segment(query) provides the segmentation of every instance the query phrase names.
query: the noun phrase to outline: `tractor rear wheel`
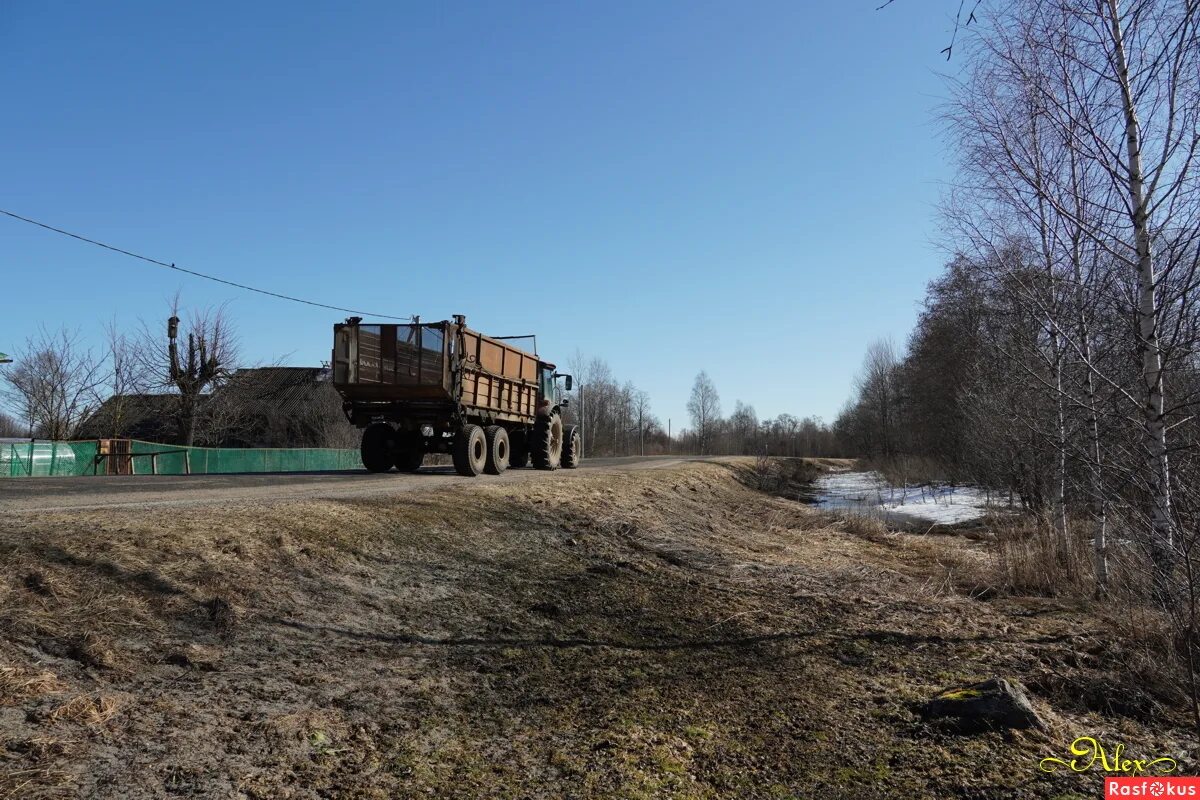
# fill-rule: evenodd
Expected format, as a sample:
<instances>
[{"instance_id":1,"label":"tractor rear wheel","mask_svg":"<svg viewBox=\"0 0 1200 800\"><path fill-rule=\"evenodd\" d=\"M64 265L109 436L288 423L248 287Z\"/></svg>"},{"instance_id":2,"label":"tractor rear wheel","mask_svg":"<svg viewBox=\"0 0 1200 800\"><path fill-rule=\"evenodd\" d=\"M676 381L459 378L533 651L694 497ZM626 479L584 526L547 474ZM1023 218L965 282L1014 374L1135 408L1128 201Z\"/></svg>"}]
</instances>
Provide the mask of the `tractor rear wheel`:
<instances>
[{"instance_id":1,"label":"tractor rear wheel","mask_svg":"<svg viewBox=\"0 0 1200 800\"><path fill-rule=\"evenodd\" d=\"M498 475L504 472L509 466L510 450L509 438L506 429L498 425L491 425L484 429L487 455L486 460L485 472L492 475Z\"/></svg>"},{"instance_id":2,"label":"tractor rear wheel","mask_svg":"<svg viewBox=\"0 0 1200 800\"><path fill-rule=\"evenodd\" d=\"M474 477L480 474L485 468L487 460L487 445L484 431L480 426L472 424L466 424L459 429L455 436L453 447L452 459L456 472L460 475L468 477Z\"/></svg>"},{"instance_id":3,"label":"tractor rear wheel","mask_svg":"<svg viewBox=\"0 0 1200 800\"><path fill-rule=\"evenodd\" d=\"M530 438L530 455L535 468L545 470L554 470L560 467L563 445L563 427L561 416L557 413L537 417Z\"/></svg>"},{"instance_id":4,"label":"tractor rear wheel","mask_svg":"<svg viewBox=\"0 0 1200 800\"><path fill-rule=\"evenodd\" d=\"M392 467L394 462L393 448L394 450L396 433L390 424L380 422L369 425L364 430L360 449L362 463L368 471L376 473L388 472Z\"/></svg>"},{"instance_id":5,"label":"tractor rear wheel","mask_svg":"<svg viewBox=\"0 0 1200 800\"><path fill-rule=\"evenodd\" d=\"M527 442L527 436L525 430L517 430L509 432L509 468L524 468L528 466L529 462L529 452Z\"/></svg>"},{"instance_id":6,"label":"tractor rear wheel","mask_svg":"<svg viewBox=\"0 0 1200 800\"><path fill-rule=\"evenodd\" d=\"M396 468L401 472L417 472L423 464L425 453L424 440L418 432L401 431L396 433L396 443L394 451L394 460Z\"/></svg>"},{"instance_id":7,"label":"tractor rear wheel","mask_svg":"<svg viewBox=\"0 0 1200 800\"><path fill-rule=\"evenodd\" d=\"M577 468L581 459L582 443L578 426L574 425L564 427L561 463L563 468L570 469Z\"/></svg>"}]
</instances>

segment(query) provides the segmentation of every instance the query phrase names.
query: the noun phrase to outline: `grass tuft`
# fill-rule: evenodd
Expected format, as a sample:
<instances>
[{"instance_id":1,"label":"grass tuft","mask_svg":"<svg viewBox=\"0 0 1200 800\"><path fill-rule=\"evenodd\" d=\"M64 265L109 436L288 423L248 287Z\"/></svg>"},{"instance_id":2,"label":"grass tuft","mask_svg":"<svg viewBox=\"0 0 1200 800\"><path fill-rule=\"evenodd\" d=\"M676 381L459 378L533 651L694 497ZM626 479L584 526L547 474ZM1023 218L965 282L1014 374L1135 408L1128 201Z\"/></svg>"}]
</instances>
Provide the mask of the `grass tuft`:
<instances>
[{"instance_id":1,"label":"grass tuft","mask_svg":"<svg viewBox=\"0 0 1200 800\"><path fill-rule=\"evenodd\" d=\"M80 694L54 709L48 717L55 721L64 721L93 726L103 725L112 719L122 708L122 700L116 696L98 693Z\"/></svg>"},{"instance_id":2,"label":"grass tuft","mask_svg":"<svg viewBox=\"0 0 1200 800\"><path fill-rule=\"evenodd\" d=\"M0 705L8 705L23 700L61 692L65 689L64 684L50 671L33 671L13 665L0 665Z\"/></svg>"}]
</instances>

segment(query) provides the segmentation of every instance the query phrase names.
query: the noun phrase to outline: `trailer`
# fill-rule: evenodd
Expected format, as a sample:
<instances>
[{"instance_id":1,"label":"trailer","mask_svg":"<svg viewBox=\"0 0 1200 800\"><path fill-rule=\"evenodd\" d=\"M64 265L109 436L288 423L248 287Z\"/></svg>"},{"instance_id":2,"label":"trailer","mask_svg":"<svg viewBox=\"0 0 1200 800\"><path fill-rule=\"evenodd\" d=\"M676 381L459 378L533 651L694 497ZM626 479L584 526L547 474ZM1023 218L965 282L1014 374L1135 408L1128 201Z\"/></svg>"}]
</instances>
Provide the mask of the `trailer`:
<instances>
[{"instance_id":1,"label":"trailer","mask_svg":"<svg viewBox=\"0 0 1200 800\"><path fill-rule=\"evenodd\" d=\"M582 455L582 440L577 426L563 424L562 411L569 401L561 395L572 388L573 376L557 372L554 365L499 338L488 337L467 327L464 315L457 315L447 322L400 324L365 324L357 316L335 325L332 361L333 384L341 396L348 421L363 430L361 450L363 464L371 472L415 472L421 468L427 453L450 453L456 471L461 475L500 474L510 467L532 466L546 470L577 467Z\"/></svg>"}]
</instances>

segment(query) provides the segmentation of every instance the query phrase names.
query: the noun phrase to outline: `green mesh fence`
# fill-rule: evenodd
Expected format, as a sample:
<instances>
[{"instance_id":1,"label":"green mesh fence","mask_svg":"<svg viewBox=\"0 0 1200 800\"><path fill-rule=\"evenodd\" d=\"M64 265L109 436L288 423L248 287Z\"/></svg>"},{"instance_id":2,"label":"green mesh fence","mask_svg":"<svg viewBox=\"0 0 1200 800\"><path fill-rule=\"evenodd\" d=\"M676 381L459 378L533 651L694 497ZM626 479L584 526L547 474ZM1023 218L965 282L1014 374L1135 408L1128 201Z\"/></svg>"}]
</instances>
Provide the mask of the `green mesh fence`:
<instances>
[{"instance_id":1,"label":"green mesh fence","mask_svg":"<svg viewBox=\"0 0 1200 800\"><path fill-rule=\"evenodd\" d=\"M363 468L359 450L319 448L210 448L174 446L134 440L129 443L129 453L102 454L97 441L7 443L0 445L0 476L21 477L123 474L148 475L333 471L358 470Z\"/></svg>"}]
</instances>

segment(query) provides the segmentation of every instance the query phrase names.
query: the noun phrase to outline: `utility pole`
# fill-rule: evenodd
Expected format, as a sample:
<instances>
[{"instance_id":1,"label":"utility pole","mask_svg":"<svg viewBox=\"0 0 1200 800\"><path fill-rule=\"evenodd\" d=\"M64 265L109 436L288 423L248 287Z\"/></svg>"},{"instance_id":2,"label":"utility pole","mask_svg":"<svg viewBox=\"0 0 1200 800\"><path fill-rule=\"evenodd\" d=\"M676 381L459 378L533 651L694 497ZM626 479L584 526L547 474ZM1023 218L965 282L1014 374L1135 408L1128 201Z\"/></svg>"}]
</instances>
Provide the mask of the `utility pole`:
<instances>
[{"instance_id":1,"label":"utility pole","mask_svg":"<svg viewBox=\"0 0 1200 800\"><path fill-rule=\"evenodd\" d=\"M671 421L668 417L668 441L667 443L668 453L666 454L670 455L672 451Z\"/></svg>"}]
</instances>

